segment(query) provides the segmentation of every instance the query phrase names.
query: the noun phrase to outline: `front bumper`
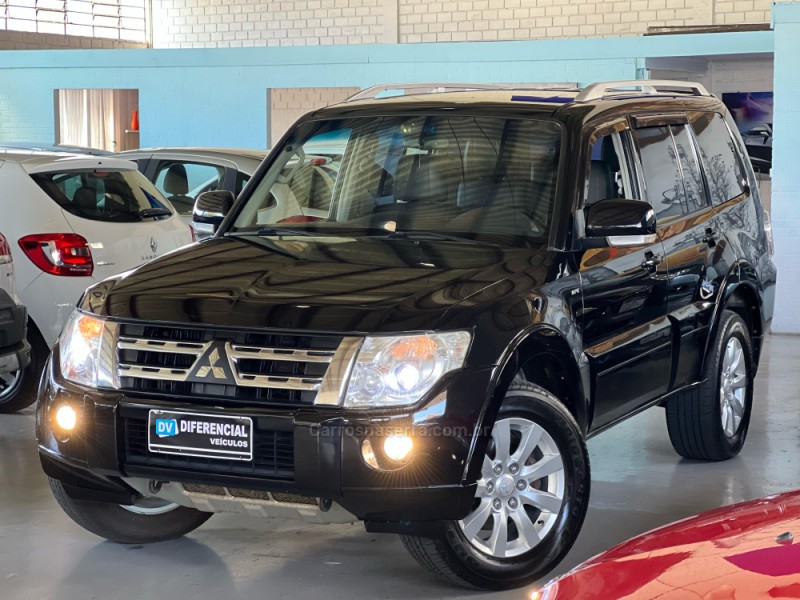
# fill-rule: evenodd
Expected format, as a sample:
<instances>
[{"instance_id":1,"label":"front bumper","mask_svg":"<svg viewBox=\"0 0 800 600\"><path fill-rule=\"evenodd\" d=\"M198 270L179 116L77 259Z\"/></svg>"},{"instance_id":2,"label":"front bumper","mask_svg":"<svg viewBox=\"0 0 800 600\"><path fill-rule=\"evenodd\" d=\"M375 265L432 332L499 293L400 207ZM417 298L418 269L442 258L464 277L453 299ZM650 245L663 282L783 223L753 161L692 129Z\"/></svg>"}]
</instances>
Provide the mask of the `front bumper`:
<instances>
[{"instance_id":1,"label":"front bumper","mask_svg":"<svg viewBox=\"0 0 800 600\"><path fill-rule=\"evenodd\" d=\"M31 348L27 340L24 340L11 348L6 348L0 349L0 374L13 372L18 370L23 369L29 365L31 360L30 355Z\"/></svg>"},{"instance_id":2,"label":"front bumper","mask_svg":"<svg viewBox=\"0 0 800 600\"><path fill-rule=\"evenodd\" d=\"M360 520L371 522L374 530L403 530L411 522L461 519L470 511L475 492L475 482L466 481L467 468L478 437L477 426L489 393L493 368L466 370L451 374L430 395L430 400L414 411L362 413L332 407L278 408L249 403L199 398L186 400L157 398L96 390L74 385L61 378L51 358L40 393L37 411L37 434L42 465L49 476L61 480L74 498L130 504L139 494L124 482L125 478L144 478L158 482L175 482L298 494L333 501ZM151 409L194 411L208 414L250 416L255 424L254 445L259 445L259 436L280 436L291 443L291 469L275 469L271 472L238 463L229 468L224 460L204 459L181 463L132 443L136 422L141 423ZM376 440L399 431L409 432L414 440L414 453L411 462L390 472L372 469L361 456L364 439ZM59 435L52 421L55 408L66 402L78 411L80 425L68 439Z\"/></svg>"},{"instance_id":3,"label":"front bumper","mask_svg":"<svg viewBox=\"0 0 800 600\"><path fill-rule=\"evenodd\" d=\"M0 289L0 373L9 373L26 367L30 362L30 344L26 341L27 319L27 312L25 307L18 304L5 290Z\"/></svg>"}]
</instances>

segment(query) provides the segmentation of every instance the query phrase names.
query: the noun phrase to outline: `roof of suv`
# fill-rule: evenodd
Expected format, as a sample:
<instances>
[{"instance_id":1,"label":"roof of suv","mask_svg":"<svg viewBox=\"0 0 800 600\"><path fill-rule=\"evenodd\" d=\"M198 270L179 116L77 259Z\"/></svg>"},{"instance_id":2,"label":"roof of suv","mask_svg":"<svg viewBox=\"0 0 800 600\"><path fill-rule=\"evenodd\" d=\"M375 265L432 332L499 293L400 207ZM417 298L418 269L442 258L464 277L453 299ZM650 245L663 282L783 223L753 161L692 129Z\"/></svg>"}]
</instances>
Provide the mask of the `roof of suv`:
<instances>
[{"instance_id":1,"label":"roof of suv","mask_svg":"<svg viewBox=\"0 0 800 600\"><path fill-rule=\"evenodd\" d=\"M631 103L675 106L677 101L683 108L703 108L720 102L700 84L689 82L661 80L641 80L594 83L584 88L570 88L474 84L403 84L370 88L359 93L345 101L319 110L317 114L335 113L339 115L390 112L397 110L424 110L428 108L464 107L477 105L507 108L511 112L540 113L551 114L565 107L582 107L587 111L613 109ZM387 90L389 95L380 95Z\"/></svg>"}]
</instances>

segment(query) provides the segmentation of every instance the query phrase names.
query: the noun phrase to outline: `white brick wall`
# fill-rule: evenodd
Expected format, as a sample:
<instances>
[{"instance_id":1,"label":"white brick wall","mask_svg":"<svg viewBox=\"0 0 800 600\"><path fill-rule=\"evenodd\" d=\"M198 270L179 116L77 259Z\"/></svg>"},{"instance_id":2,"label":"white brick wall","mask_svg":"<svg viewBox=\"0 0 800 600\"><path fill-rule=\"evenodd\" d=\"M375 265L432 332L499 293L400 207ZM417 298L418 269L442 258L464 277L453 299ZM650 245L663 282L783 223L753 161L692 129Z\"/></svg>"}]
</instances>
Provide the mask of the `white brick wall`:
<instances>
[{"instance_id":1,"label":"white brick wall","mask_svg":"<svg viewBox=\"0 0 800 600\"><path fill-rule=\"evenodd\" d=\"M744 60L742 61L710 61L709 66L709 73L711 80L711 91L719 95L728 92L760 92L773 90L773 60Z\"/></svg>"},{"instance_id":2,"label":"white brick wall","mask_svg":"<svg viewBox=\"0 0 800 600\"><path fill-rule=\"evenodd\" d=\"M527 39L562 37L602 37L645 33L649 27L670 27L770 22L770 0L656 0L498 0L399 0L399 41L405 43L445 41Z\"/></svg>"},{"instance_id":3,"label":"white brick wall","mask_svg":"<svg viewBox=\"0 0 800 600\"><path fill-rule=\"evenodd\" d=\"M153 0L153 47L224 47L371 44L385 42L386 32L396 31L396 19L387 18L386 0L230 0L224 3L214 0Z\"/></svg>"},{"instance_id":4,"label":"white brick wall","mask_svg":"<svg viewBox=\"0 0 800 600\"><path fill-rule=\"evenodd\" d=\"M224 47L436 42L610 36L640 34L655 26L684 26L769 23L771 0L229 0L223 3L218 0L153 0L153 47Z\"/></svg>"},{"instance_id":5,"label":"white brick wall","mask_svg":"<svg viewBox=\"0 0 800 600\"><path fill-rule=\"evenodd\" d=\"M131 48L145 48L146 44L141 43L98 38L50 34L34 33L16 31L0 30L0 50L62 49L108 49Z\"/></svg>"},{"instance_id":6,"label":"white brick wall","mask_svg":"<svg viewBox=\"0 0 800 600\"><path fill-rule=\"evenodd\" d=\"M357 92L360 88L342 87L318 87L316 88L271 88L269 96L269 143L270 147L274 146L290 126L301 116L307 112L339 102Z\"/></svg>"}]
</instances>

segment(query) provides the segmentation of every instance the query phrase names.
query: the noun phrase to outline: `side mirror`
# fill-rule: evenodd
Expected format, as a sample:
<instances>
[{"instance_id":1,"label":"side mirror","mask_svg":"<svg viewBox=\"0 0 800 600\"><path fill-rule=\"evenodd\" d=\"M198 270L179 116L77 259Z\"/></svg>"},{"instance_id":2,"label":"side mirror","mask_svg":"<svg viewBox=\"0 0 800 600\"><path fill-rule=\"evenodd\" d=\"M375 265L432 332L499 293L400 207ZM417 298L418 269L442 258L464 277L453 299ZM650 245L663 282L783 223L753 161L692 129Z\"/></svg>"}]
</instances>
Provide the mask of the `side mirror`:
<instances>
[{"instance_id":1,"label":"side mirror","mask_svg":"<svg viewBox=\"0 0 800 600\"><path fill-rule=\"evenodd\" d=\"M192 219L195 230L198 234L205 234L209 235L214 234L231 208L235 199L232 192L225 190L218 190L201 193L196 199L193 211L193 215Z\"/></svg>"},{"instance_id":2,"label":"side mirror","mask_svg":"<svg viewBox=\"0 0 800 600\"><path fill-rule=\"evenodd\" d=\"M621 199L606 199L595 203L586 209L586 235L587 241L593 239L598 241L604 238L603 246L618 247L645 246L654 243L657 239L656 218L654 209L649 203L637 200Z\"/></svg>"}]
</instances>

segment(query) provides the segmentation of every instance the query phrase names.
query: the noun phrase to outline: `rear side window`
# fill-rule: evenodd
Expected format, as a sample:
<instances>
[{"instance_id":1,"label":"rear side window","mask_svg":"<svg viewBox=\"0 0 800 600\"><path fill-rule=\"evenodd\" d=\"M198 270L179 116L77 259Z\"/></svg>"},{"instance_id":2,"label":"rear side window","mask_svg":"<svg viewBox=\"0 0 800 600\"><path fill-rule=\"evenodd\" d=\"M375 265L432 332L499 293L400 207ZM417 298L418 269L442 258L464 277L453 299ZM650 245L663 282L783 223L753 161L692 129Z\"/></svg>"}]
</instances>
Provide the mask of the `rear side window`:
<instances>
[{"instance_id":1,"label":"rear side window","mask_svg":"<svg viewBox=\"0 0 800 600\"><path fill-rule=\"evenodd\" d=\"M700 166L695 146L687 125L681 124L670 126L673 136L683 175L686 203L686 212L690 213L707 208L708 204Z\"/></svg>"},{"instance_id":2,"label":"rear side window","mask_svg":"<svg viewBox=\"0 0 800 600\"><path fill-rule=\"evenodd\" d=\"M739 196L744 192L743 183L745 177L729 131L722 117L717 113L704 112L690 114L690 118L700 151L705 170L711 197L714 205L720 204Z\"/></svg>"},{"instance_id":3,"label":"rear side window","mask_svg":"<svg viewBox=\"0 0 800 600\"><path fill-rule=\"evenodd\" d=\"M688 210L684 209L687 202L682 175L680 160L669 126L639 128L633 131L638 146L643 172L647 199L655 210L658 222L684 215Z\"/></svg>"},{"instance_id":4,"label":"rear side window","mask_svg":"<svg viewBox=\"0 0 800 600\"><path fill-rule=\"evenodd\" d=\"M35 174L30 176L44 192L63 209L77 216L94 221L117 222L136 222L148 219L158 219L173 215L168 204L152 184L137 171L104 172L96 171L71 171L66 173L60 172Z\"/></svg>"},{"instance_id":5,"label":"rear side window","mask_svg":"<svg viewBox=\"0 0 800 600\"><path fill-rule=\"evenodd\" d=\"M155 185L158 189L173 205L179 213L187 215L192 213L196 197L203 192L214 191L221 189L225 173L224 167L214 165L181 161L162 161L157 168L154 180Z\"/></svg>"}]
</instances>

